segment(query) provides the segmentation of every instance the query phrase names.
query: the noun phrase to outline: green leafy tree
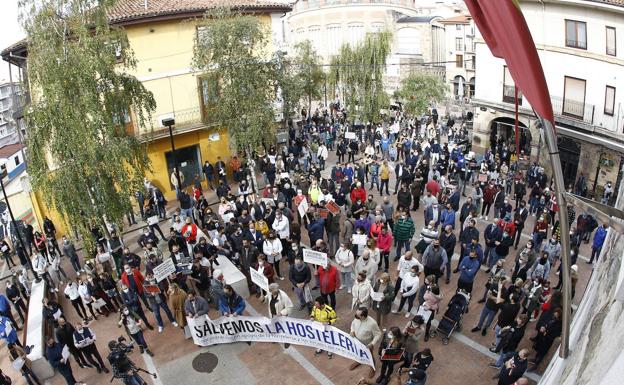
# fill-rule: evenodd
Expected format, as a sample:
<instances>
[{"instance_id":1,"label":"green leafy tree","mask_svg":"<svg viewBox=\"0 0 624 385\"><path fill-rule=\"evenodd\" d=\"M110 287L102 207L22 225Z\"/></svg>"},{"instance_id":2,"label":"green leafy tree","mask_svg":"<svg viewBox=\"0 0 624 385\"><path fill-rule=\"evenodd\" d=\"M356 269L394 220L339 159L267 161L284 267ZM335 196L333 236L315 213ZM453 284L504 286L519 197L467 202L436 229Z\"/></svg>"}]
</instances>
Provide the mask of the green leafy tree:
<instances>
[{"instance_id":1,"label":"green leafy tree","mask_svg":"<svg viewBox=\"0 0 624 385\"><path fill-rule=\"evenodd\" d=\"M391 51L391 33L387 31L375 33L369 33L362 42L352 47L346 44L342 46L338 54L331 59L328 77L331 89L341 89L348 113L352 121L357 118L363 121L375 122L381 119L380 110L386 108L389 104L389 98L384 88L384 74L387 58Z\"/></svg>"},{"instance_id":2,"label":"green leafy tree","mask_svg":"<svg viewBox=\"0 0 624 385\"><path fill-rule=\"evenodd\" d=\"M320 99L322 95L321 87L325 79L325 74L322 69L319 56L309 40L305 40L295 45L294 73L296 73L302 88L302 94L306 97L308 113L312 113L311 109L312 101Z\"/></svg>"},{"instance_id":3,"label":"green leafy tree","mask_svg":"<svg viewBox=\"0 0 624 385\"><path fill-rule=\"evenodd\" d=\"M417 116L426 113L428 107L433 100L439 101L444 97L446 89L444 84L440 78L435 76L417 73L411 73L409 76L401 81L400 88L395 92L395 96L404 102L403 108L406 113L413 116Z\"/></svg>"},{"instance_id":4,"label":"green leafy tree","mask_svg":"<svg viewBox=\"0 0 624 385\"><path fill-rule=\"evenodd\" d=\"M295 70L298 68L291 57L287 57L283 51L278 51L275 58L276 62L275 70L277 86L279 90L279 95L282 104L283 120L284 126L290 118L296 114L300 106L301 101L303 97L303 89L301 79Z\"/></svg>"},{"instance_id":5,"label":"green leafy tree","mask_svg":"<svg viewBox=\"0 0 624 385\"><path fill-rule=\"evenodd\" d=\"M89 243L89 227L105 222L119 223L131 207L130 198L141 185L144 171L150 167L145 149L134 136L126 134L125 124L128 117L133 116L133 125L146 127L155 106L154 98L135 77L126 72L135 67L135 60L123 29L109 26L107 12L114 2L107 0L21 0L21 21L27 33L28 49L28 76L33 97L26 116L28 127L29 169L35 190L40 192L48 206L57 210L69 225L78 230Z\"/></svg>"},{"instance_id":6,"label":"green leafy tree","mask_svg":"<svg viewBox=\"0 0 624 385\"><path fill-rule=\"evenodd\" d=\"M276 62L267 49L269 41L269 28L257 16L235 13L225 8L218 8L207 13L200 23L202 33L198 34L194 50L194 66L199 70L215 76L219 81L218 108L214 110L213 121L222 126L227 127L233 148L237 152L250 154L254 149L274 142L274 112L273 103L275 99L277 86L275 80Z\"/></svg>"}]
</instances>

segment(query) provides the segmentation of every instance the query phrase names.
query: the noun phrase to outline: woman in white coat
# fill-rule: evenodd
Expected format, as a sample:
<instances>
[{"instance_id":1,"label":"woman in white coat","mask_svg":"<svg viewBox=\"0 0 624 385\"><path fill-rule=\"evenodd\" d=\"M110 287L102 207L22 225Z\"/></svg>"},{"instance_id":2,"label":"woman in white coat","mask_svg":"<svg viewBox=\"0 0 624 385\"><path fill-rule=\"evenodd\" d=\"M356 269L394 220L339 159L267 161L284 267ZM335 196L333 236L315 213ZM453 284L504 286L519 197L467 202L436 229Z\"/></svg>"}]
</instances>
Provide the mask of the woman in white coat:
<instances>
[{"instance_id":1,"label":"woman in white coat","mask_svg":"<svg viewBox=\"0 0 624 385\"><path fill-rule=\"evenodd\" d=\"M275 283L269 284L269 290L266 296L262 298L262 302L266 302L268 307L268 313L271 318L278 316L290 316L293 309L293 304L291 300L285 292L279 289L279 285Z\"/></svg>"},{"instance_id":2,"label":"woman in white coat","mask_svg":"<svg viewBox=\"0 0 624 385\"><path fill-rule=\"evenodd\" d=\"M335 260L337 267L340 272L340 282L345 284L343 286L342 283L339 289L342 289L346 286L350 294L353 282L352 273L353 275L354 261L354 257L353 252L349 249L345 243L341 243L340 247L337 251L335 255Z\"/></svg>"},{"instance_id":3,"label":"woman in white coat","mask_svg":"<svg viewBox=\"0 0 624 385\"><path fill-rule=\"evenodd\" d=\"M353 297L352 302L352 310L357 308L364 307L369 308L371 303L371 296L370 296L373 291L372 285L365 272L360 272L357 276L351 292Z\"/></svg>"}]
</instances>

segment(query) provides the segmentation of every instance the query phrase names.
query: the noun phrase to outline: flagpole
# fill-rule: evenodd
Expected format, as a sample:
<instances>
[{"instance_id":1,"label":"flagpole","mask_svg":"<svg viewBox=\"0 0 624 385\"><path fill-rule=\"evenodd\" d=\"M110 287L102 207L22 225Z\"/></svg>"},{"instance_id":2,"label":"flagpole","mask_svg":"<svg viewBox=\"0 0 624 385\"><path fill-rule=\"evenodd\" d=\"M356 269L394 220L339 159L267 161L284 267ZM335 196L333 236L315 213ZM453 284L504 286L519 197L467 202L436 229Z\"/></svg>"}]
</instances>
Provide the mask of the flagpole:
<instances>
[{"instance_id":1,"label":"flagpole","mask_svg":"<svg viewBox=\"0 0 624 385\"><path fill-rule=\"evenodd\" d=\"M570 261L570 242L568 216L565 185L553 123L539 116L543 126L544 136L553 172L557 202L559 206L559 224L561 244L561 262L562 266L561 271L563 301L562 308L562 326L561 343L559 351L559 356L564 359L568 357L569 353L569 342L571 315L571 287L570 272L571 268Z\"/></svg>"}]
</instances>

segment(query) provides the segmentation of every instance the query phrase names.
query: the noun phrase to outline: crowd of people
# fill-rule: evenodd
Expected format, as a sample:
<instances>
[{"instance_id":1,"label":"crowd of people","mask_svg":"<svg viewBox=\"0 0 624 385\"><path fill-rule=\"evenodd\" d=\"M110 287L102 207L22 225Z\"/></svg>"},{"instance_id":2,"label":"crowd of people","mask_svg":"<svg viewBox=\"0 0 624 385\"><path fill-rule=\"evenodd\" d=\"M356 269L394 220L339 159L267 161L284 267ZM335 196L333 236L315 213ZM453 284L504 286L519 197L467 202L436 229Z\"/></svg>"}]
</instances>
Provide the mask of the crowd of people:
<instances>
[{"instance_id":1,"label":"crowd of people","mask_svg":"<svg viewBox=\"0 0 624 385\"><path fill-rule=\"evenodd\" d=\"M0 336L7 341L12 360L23 361L19 370L29 384L39 384L15 331L19 329L11 305L23 323L32 274L45 279L53 292L44 301L44 317L55 332L47 342L46 357L70 385L77 384L65 348L79 366L109 372L97 348L96 319L113 315L141 351L151 355L144 329L163 331L166 325L184 330L187 318L207 315L213 307L223 316L243 315L248 304L225 279L217 257L229 258L246 276L249 292L267 304L267 316L294 316L294 310L307 311L311 320L333 326L339 315L355 311L349 332L376 353L376 367L362 383L388 384L392 377L412 385L426 383L428 366L436 364L430 349L421 345L437 333L431 324L443 313L443 284L484 304L478 322L471 331L485 336L494 324L491 351L499 355L492 364L499 385L526 384L525 371L540 364L562 331L562 280L553 286L550 279L561 275L561 237L554 186L541 167L516 154L513 147L500 141L481 155L470 150L465 126L449 119L442 124L434 109L431 115L420 120L396 116L386 125L348 126L344 116L304 116L303 124L290 127L288 141L256 153L254 163L235 157L227 165L221 159L203 164L204 175L187 184L175 169L170 178L180 205L167 217L167 203L161 191L146 179L145 188L135 194L141 218L148 222L135 245L127 245L117 229L102 235L103 229L93 228L96 252L81 259L68 235L58 242L53 222L46 218L43 234L27 228L27 250L7 244L1 248L8 264L16 253L23 267L7 284L6 296L0 296ZM593 240L590 264L599 255L609 229L584 212L577 217L573 206L567 207L571 228L572 287L578 280L577 259L581 242ZM328 254L328 264L319 266L304 262L304 247ZM177 269L168 279L157 281L153 270L170 257ZM264 275L270 284L267 292L252 283L250 267ZM255 164L262 177L261 189L255 192L249 170ZM202 183L217 192L218 203L208 202ZM68 257L76 274L67 274L60 262L62 254ZM518 348L525 334L531 334L533 351ZM113 366L114 375L130 385L137 378L120 372ZM344 308L337 308L337 294L351 297ZM74 312L82 321L73 325L67 321L66 312ZM485 287L474 287L478 273L487 275ZM397 325L389 314L404 314L407 323ZM418 229L414 221L420 214L425 225ZM338 158L334 164L327 163L331 150ZM162 231L161 224L168 223L168 235ZM535 217L535 224L529 228L528 217ZM535 334L527 326L536 321ZM129 224L135 223L134 215L128 215ZM476 225L488 223L483 232ZM52 299L63 294L67 301ZM73 310L59 302L70 303Z\"/></svg>"}]
</instances>

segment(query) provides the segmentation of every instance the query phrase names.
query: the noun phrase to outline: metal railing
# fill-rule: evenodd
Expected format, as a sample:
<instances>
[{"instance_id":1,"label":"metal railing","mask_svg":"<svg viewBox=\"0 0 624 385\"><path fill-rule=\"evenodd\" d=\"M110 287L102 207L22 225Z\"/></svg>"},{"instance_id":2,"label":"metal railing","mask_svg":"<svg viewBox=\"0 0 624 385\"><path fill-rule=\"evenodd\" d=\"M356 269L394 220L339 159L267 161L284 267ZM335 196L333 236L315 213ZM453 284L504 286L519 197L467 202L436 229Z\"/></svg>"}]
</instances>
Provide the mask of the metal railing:
<instances>
[{"instance_id":1,"label":"metal railing","mask_svg":"<svg viewBox=\"0 0 624 385\"><path fill-rule=\"evenodd\" d=\"M594 105L574 100L551 95L551 101L554 114L557 116L569 118L593 125L594 119L595 106Z\"/></svg>"},{"instance_id":2,"label":"metal railing","mask_svg":"<svg viewBox=\"0 0 624 385\"><path fill-rule=\"evenodd\" d=\"M177 128L181 128L187 125L198 124L203 123L201 110L199 106L191 108L178 110L173 112L175 121L175 125ZM163 128L162 122L158 121L158 117L154 117L152 120L152 124L155 130Z\"/></svg>"}]
</instances>

